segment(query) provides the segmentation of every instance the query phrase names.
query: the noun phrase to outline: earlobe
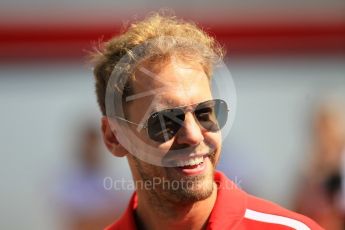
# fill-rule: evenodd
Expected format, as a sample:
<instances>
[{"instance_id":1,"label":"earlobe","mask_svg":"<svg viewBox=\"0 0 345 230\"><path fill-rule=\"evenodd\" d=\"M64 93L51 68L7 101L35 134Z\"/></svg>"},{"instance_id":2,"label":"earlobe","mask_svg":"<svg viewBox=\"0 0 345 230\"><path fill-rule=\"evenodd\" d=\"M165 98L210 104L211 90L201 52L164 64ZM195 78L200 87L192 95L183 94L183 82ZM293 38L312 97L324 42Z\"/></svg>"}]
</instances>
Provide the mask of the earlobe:
<instances>
[{"instance_id":1,"label":"earlobe","mask_svg":"<svg viewBox=\"0 0 345 230\"><path fill-rule=\"evenodd\" d=\"M127 150L120 144L116 136L116 131L112 129L107 117L105 117L105 116L101 118L101 128L103 139L104 142L107 148L113 155L118 157L122 157L128 154Z\"/></svg>"}]
</instances>

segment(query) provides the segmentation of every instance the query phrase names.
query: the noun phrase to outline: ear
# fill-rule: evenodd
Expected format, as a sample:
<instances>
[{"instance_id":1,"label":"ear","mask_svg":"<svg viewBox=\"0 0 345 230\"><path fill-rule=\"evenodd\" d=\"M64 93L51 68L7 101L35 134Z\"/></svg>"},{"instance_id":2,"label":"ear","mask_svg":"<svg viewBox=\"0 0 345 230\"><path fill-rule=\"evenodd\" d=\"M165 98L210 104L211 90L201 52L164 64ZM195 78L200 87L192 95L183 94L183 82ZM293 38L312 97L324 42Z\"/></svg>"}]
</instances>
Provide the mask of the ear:
<instances>
[{"instance_id":1,"label":"ear","mask_svg":"<svg viewBox=\"0 0 345 230\"><path fill-rule=\"evenodd\" d=\"M128 154L127 150L121 145L116 137L116 130L112 130L111 126L109 123L108 118L104 116L104 117L101 118L101 128L103 139L104 142L107 148L113 155L118 157L122 157Z\"/></svg>"}]
</instances>

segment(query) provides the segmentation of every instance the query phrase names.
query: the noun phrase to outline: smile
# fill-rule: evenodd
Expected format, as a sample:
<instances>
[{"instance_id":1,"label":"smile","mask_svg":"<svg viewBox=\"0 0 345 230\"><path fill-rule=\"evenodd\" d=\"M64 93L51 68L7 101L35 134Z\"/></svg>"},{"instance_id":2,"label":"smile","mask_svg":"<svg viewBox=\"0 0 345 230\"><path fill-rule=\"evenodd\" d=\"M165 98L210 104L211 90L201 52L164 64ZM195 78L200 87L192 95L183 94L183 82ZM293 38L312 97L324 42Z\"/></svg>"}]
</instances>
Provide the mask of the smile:
<instances>
[{"instance_id":1,"label":"smile","mask_svg":"<svg viewBox=\"0 0 345 230\"><path fill-rule=\"evenodd\" d=\"M190 166L199 165L197 164L203 163L204 159L204 157L202 156L196 156L198 157L194 157L187 160L181 161L183 160L179 161L176 161L176 165L177 167Z\"/></svg>"}]
</instances>

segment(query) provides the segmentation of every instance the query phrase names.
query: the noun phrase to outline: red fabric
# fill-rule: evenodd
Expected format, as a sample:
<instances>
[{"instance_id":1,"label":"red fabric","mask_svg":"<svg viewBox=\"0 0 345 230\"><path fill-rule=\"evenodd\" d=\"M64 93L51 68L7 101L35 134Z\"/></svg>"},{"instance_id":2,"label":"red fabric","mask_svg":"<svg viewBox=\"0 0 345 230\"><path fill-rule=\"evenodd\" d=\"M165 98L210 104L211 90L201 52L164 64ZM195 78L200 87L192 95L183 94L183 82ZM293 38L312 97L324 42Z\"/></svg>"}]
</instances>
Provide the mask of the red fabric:
<instances>
[{"instance_id":1,"label":"red fabric","mask_svg":"<svg viewBox=\"0 0 345 230\"><path fill-rule=\"evenodd\" d=\"M280 230L295 229L282 224L270 223L263 221L254 220L245 216L246 211L249 209L259 213L276 215L280 217L284 217L301 222L310 229L314 230L323 229L313 221L306 217L283 208L278 205L262 199L257 198L246 193L240 189L230 180L223 174L221 172L217 171L214 178L218 186L217 199L210 216L207 226L207 230L230 229L242 230L249 229L263 229L267 230L272 229ZM128 207L124 214L113 224L105 229L108 230L115 230L119 229L132 230L136 229L134 217L134 211L137 206L137 196L135 192L131 199Z\"/></svg>"}]
</instances>

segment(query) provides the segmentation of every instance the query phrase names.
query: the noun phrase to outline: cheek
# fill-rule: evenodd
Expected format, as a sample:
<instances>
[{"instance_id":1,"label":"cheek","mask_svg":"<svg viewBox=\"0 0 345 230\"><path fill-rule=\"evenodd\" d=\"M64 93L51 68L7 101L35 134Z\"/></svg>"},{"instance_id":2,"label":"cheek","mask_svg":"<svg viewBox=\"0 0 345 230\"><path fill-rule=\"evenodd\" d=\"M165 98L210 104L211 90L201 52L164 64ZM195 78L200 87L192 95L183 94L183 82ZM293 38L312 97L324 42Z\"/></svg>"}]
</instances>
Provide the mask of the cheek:
<instances>
[{"instance_id":1,"label":"cheek","mask_svg":"<svg viewBox=\"0 0 345 230\"><path fill-rule=\"evenodd\" d=\"M153 165L147 163L136 158L132 156L129 156L128 158L129 164L131 168L132 173L135 180L143 180L150 179L154 176L156 175L160 175L160 173L159 168Z\"/></svg>"},{"instance_id":2,"label":"cheek","mask_svg":"<svg viewBox=\"0 0 345 230\"><path fill-rule=\"evenodd\" d=\"M214 133L210 132L206 132L208 133L204 135L205 139L205 143L214 148L215 152L214 157L213 155L213 160L214 166L216 166L218 162L220 157L221 150L222 144L221 146L222 141L220 132Z\"/></svg>"},{"instance_id":3,"label":"cheek","mask_svg":"<svg viewBox=\"0 0 345 230\"><path fill-rule=\"evenodd\" d=\"M205 143L206 143L214 148L217 152L221 150L221 144L222 140L221 137L221 133L219 132L207 132L203 134L205 139L204 138Z\"/></svg>"}]
</instances>

